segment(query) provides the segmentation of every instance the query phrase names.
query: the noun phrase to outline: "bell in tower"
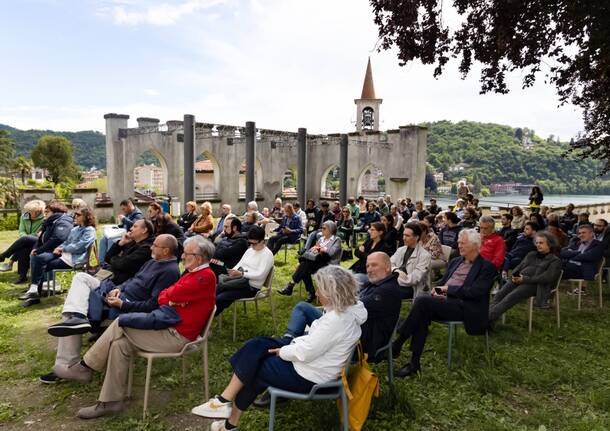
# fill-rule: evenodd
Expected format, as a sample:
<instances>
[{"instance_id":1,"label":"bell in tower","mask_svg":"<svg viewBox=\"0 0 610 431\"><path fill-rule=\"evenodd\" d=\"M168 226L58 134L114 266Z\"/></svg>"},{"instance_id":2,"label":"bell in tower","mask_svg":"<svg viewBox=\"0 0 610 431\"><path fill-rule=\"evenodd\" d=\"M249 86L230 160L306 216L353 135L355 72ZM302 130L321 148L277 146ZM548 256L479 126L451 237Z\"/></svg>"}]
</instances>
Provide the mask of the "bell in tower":
<instances>
[{"instance_id":1,"label":"bell in tower","mask_svg":"<svg viewBox=\"0 0 610 431\"><path fill-rule=\"evenodd\" d=\"M379 109L383 99L377 99L375 95L375 91L373 82L371 62L369 57L361 96L361 99L355 99L354 101L357 107L357 120L356 125L357 131L361 131L366 130L375 131L379 130Z\"/></svg>"}]
</instances>

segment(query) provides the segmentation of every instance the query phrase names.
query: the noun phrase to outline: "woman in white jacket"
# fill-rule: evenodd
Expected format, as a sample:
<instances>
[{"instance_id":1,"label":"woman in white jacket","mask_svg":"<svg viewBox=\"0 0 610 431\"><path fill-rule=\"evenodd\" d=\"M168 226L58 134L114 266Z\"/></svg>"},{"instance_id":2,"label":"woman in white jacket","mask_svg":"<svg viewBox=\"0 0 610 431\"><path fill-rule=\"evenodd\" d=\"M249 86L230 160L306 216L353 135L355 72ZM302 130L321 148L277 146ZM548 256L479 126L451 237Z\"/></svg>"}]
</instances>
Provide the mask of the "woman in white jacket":
<instances>
[{"instance_id":1,"label":"woman in white jacket","mask_svg":"<svg viewBox=\"0 0 610 431\"><path fill-rule=\"evenodd\" d=\"M317 287L316 294L325 311L320 318L312 322L308 333L293 339L288 338L276 339L268 337L257 337L250 340L229 359L234 372L229 384L220 395L193 409L192 413L209 418L224 419L213 423L210 429L214 431L232 430L237 429L241 415L269 385L294 392L306 393L310 391L313 385L327 382L337 378L348 360L361 334L360 326L366 321L367 315L365 307L357 298L358 284L350 271L336 265L329 265L319 270L314 276Z\"/></svg>"}]
</instances>

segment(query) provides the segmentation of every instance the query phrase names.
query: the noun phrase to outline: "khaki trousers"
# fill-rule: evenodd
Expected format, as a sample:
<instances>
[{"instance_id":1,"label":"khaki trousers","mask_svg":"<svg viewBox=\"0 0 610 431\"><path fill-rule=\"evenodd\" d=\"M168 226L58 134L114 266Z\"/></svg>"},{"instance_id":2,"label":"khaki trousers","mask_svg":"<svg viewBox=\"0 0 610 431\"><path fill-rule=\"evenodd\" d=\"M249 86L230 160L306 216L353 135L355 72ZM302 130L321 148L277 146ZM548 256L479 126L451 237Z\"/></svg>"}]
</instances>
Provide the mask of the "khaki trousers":
<instances>
[{"instance_id":1,"label":"khaki trousers","mask_svg":"<svg viewBox=\"0 0 610 431\"><path fill-rule=\"evenodd\" d=\"M191 341L181 335L173 328L161 330L143 330L119 327L117 318L102 335L85 355L83 359L88 366L99 372L106 370L104 381L98 400L101 402L122 401L126 396L127 383L130 360L136 349L149 352L162 353L176 353L182 350L183 346Z\"/></svg>"}]
</instances>

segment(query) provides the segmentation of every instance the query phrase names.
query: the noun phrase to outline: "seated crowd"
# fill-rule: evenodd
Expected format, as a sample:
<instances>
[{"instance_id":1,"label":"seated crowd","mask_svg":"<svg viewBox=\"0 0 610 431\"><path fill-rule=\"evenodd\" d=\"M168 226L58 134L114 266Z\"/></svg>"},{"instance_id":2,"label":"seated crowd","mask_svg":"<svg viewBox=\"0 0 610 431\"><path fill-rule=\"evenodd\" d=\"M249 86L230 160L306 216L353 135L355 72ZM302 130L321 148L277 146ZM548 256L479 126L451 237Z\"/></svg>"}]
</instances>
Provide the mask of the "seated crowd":
<instances>
[{"instance_id":1,"label":"seated crowd","mask_svg":"<svg viewBox=\"0 0 610 431\"><path fill-rule=\"evenodd\" d=\"M234 372L223 392L192 410L198 415L214 419L211 430L236 430L244 411L254 403L265 405L265 396L256 400L269 386L305 393L314 385L338 378L359 339L371 363L389 358L377 351L392 342L393 357L399 358L404 343L410 340L411 358L395 375L402 377L418 374L429 328L433 321L462 321L468 335L484 335L507 310L533 296L538 308L546 308L559 278L593 280L603 260L610 258L610 232L607 221L600 218L591 224L588 213L576 215L571 204L561 218L544 207L528 216L519 206L501 215L499 230L493 217L484 215L471 193L464 193L451 210L443 211L432 198L429 206L403 198L394 204L390 196L367 202L363 197L350 197L347 204L307 201L305 209L277 198L271 208L259 212L257 202L248 202L243 216L235 216L230 205L222 204L215 222L211 203L188 202L176 222L156 201L149 204L145 215L130 198L120 202L116 225L104 227L98 246L99 270L75 272L65 298L61 321L48 327L48 333L57 339L57 351L52 370L39 378L44 384L66 379L89 384L95 371L105 373L97 404L78 410L78 418L89 419L124 410L130 359L137 350L174 354L200 335L215 306L217 316L239 299L256 297L272 274L275 254L285 245L299 243L298 264L280 295L290 296L301 281L308 294L306 301L295 304L282 338L254 337L228 359ZM26 203L19 227L19 238L0 255L0 271L10 271L17 262L18 284L31 282L21 298L25 308L40 302L43 290L52 288L53 271L88 268L96 240L96 216L83 202L73 202L71 213L60 201ZM94 343L81 358L82 334L93 332ZM403 300L413 301L405 321L398 322ZM354 261L348 269L339 265L345 256L354 248ZM311 305L317 299L322 308Z\"/></svg>"}]
</instances>

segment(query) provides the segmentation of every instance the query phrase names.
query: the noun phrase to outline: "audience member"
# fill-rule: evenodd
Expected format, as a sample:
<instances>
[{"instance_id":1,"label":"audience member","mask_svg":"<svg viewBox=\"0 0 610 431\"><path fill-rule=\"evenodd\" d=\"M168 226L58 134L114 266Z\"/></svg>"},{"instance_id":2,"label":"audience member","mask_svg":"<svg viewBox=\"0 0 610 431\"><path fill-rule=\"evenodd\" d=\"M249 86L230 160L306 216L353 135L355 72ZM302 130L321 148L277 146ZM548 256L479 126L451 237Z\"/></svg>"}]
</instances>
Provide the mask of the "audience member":
<instances>
[{"instance_id":1,"label":"audience member","mask_svg":"<svg viewBox=\"0 0 610 431\"><path fill-rule=\"evenodd\" d=\"M497 232L503 237L506 247L506 251L510 251L513 247L516 241L520 231L512 228L512 222L513 218L512 214L508 213L503 213L501 216L501 227Z\"/></svg>"},{"instance_id":2,"label":"audience member","mask_svg":"<svg viewBox=\"0 0 610 431\"><path fill-rule=\"evenodd\" d=\"M540 211L540 207L543 200L543 194L539 186L534 186L531 191L529 197L529 204L531 213L537 213ZM543 224L539 224L540 227L544 226Z\"/></svg>"},{"instance_id":3,"label":"audience member","mask_svg":"<svg viewBox=\"0 0 610 431\"><path fill-rule=\"evenodd\" d=\"M569 238L567 234L560 228L559 220L559 216L556 214L550 214L548 218L548 224L547 228L550 233L554 235L558 243L560 249L564 248L564 247L568 246L569 242Z\"/></svg>"},{"instance_id":4,"label":"audience member","mask_svg":"<svg viewBox=\"0 0 610 431\"><path fill-rule=\"evenodd\" d=\"M422 221L425 217L426 216L430 214L424 207L423 201L419 200L415 202L415 211L411 214L411 218L410 221Z\"/></svg>"},{"instance_id":5,"label":"audience member","mask_svg":"<svg viewBox=\"0 0 610 431\"><path fill-rule=\"evenodd\" d=\"M214 247L212 243L200 237L192 237L185 242L184 262L186 273L174 284L160 293L158 299L159 305L173 307L179 316L179 323L166 329L137 329L119 325L119 319L115 320L84 356L81 361L71 366L62 365L55 370L59 377L84 382L90 382L94 371L105 372L104 382L97 403L92 406L80 409L77 414L79 418L90 419L110 414L116 414L124 409L128 375L131 359L136 350L165 353L179 353L187 343L194 341L201 332L210 316L214 306L216 279L206 263L213 253Z\"/></svg>"},{"instance_id":6,"label":"audience member","mask_svg":"<svg viewBox=\"0 0 610 431\"><path fill-rule=\"evenodd\" d=\"M154 239L153 246L149 254L152 258L143 263L133 260L131 255L123 258L126 263L131 261L140 267L134 276L121 283L115 283L114 279L101 280L84 272L75 274L65 300L62 312L63 321L48 327L49 334L58 338L57 352L53 371L40 377L41 383L54 383L58 381L57 368L72 366L78 362L82 344L81 335L98 327L104 319L113 320L123 313L140 312L150 312L158 307L158 294L177 281L180 275L175 254L177 242L172 235L160 235ZM149 220L137 220L130 230L132 236L142 236L144 229L153 229Z\"/></svg>"},{"instance_id":7,"label":"audience member","mask_svg":"<svg viewBox=\"0 0 610 431\"><path fill-rule=\"evenodd\" d=\"M45 218L45 203L41 200L31 200L24 205L24 211L21 216L18 231L19 238L8 247L4 252L0 254L0 263L8 258L9 262L0 265L0 272L6 272L11 271L15 262L17 262L17 267L18 277L13 284L21 284L27 282L27 274L29 269L30 253L38 239L38 235L43 225Z\"/></svg>"},{"instance_id":8,"label":"audience member","mask_svg":"<svg viewBox=\"0 0 610 431\"><path fill-rule=\"evenodd\" d=\"M604 218L600 218L595 221L593 226L595 239L601 242L603 246L604 253L604 257L606 260L606 266L610 266L610 232L608 229L608 223Z\"/></svg>"},{"instance_id":9,"label":"audience member","mask_svg":"<svg viewBox=\"0 0 610 431\"><path fill-rule=\"evenodd\" d=\"M352 219L353 219L354 223L356 223L359 219L360 213L360 209L356 202L355 198L353 197L349 197L348 200L347 206L350 210Z\"/></svg>"},{"instance_id":10,"label":"audience member","mask_svg":"<svg viewBox=\"0 0 610 431\"><path fill-rule=\"evenodd\" d=\"M359 259L352 264L350 268L355 274L356 278L360 284L364 284L367 282L366 269L366 260L369 254L376 252L385 252L387 255L387 245L385 242L385 225L379 222L375 222L371 224L368 232L370 237L361 245L356 249L354 254Z\"/></svg>"},{"instance_id":11,"label":"audience member","mask_svg":"<svg viewBox=\"0 0 610 431\"><path fill-rule=\"evenodd\" d=\"M241 232L245 234L247 234L254 226L258 226L256 219L256 214L253 212L248 212L244 217L244 223L242 223Z\"/></svg>"},{"instance_id":12,"label":"audience member","mask_svg":"<svg viewBox=\"0 0 610 431\"><path fill-rule=\"evenodd\" d=\"M214 223L212 213L212 204L206 200L200 207L200 214L193 224L191 226L186 233L187 238L188 237L197 235L201 235L205 237L209 236L213 229Z\"/></svg>"},{"instance_id":13,"label":"audience member","mask_svg":"<svg viewBox=\"0 0 610 431\"><path fill-rule=\"evenodd\" d=\"M442 208L441 207L437 205L437 200L434 198L430 198L430 204L427 208L428 212L432 215L436 216L438 214L442 211Z\"/></svg>"},{"instance_id":14,"label":"audience member","mask_svg":"<svg viewBox=\"0 0 610 431\"><path fill-rule=\"evenodd\" d=\"M39 247L34 248L30 259L31 277L30 289L20 299L26 300L21 306L26 307L39 303L44 279L50 280L52 276L52 271L58 269L68 269L78 265L84 264L89 256L88 252L96 237L96 225L95 216L90 209L86 208L75 211L76 226L72 227L71 217L65 213L57 220L57 224L50 229L55 232L50 234L58 240L64 236L63 229L67 230L68 235L63 242L55 246L52 251L48 251L49 244L57 241L49 239ZM70 219L70 225L68 229L66 219Z\"/></svg>"},{"instance_id":15,"label":"audience member","mask_svg":"<svg viewBox=\"0 0 610 431\"><path fill-rule=\"evenodd\" d=\"M555 237L547 231L540 231L535 234L534 242L536 247L536 251L531 251L513 271L511 279L505 282L504 286L495 294L490 305L489 320L493 322L500 318L502 314L520 302L530 297L536 296L535 305L542 308L548 307L548 299L559 278L561 270L561 260L553 253L557 247Z\"/></svg>"},{"instance_id":16,"label":"audience member","mask_svg":"<svg viewBox=\"0 0 610 431\"><path fill-rule=\"evenodd\" d=\"M308 199L306 203L306 207L305 212L307 216L307 222L304 228L305 232L308 233L312 231L317 231L319 228L318 222L320 209L316 205L314 199Z\"/></svg>"},{"instance_id":17,"label":"audience member","mask_svg":"<svg viewBox=\"0 0 610 431\"><path fill-rule=\"evenodd\" d=\"M221 394L194 408L191 412L204 417L222 419L211 424L210 430L215 431L237 428L242 414L268 386L303 393L309 392L314 385L334 380L340 375L362 333L360 326L366 321L367 313L362 302L358 301L358 286L349 270L333 265L320 269L315 276L317 288L316 293L324 309L322 316L305 314L299 324L299 329L309 325L309 332L304 335L301 330L281 339L274 339L267 337L258 337L249 341L229 359L234 371L229 384Z\"/></svg>"},{"instance_id":18,"label":"audience member","mask_svg":"<svg viewBox=\"0 0 610 431\"><path fill-rule=\"evenodd\" d=\"M344 242L349 246L350 242L354 229L354 219L351 212L350 208L347 206L342 209L341 216L337 223L337 233L340 238Z\"/></svg>"},{"instance_id":19,"label":"audience member","mask_svg":"<svg viewBox=\"0 0 610 431\"><path fill-rule=\"evenodd\" d=\"M511 227L519 232L523 230L525 225L528 220L520 206L515 206L511 208L511 212L513 219L511 222Z\"/></svg>"},{"instance_id":20,"label":"audience member","mask_svg":"<svg viewBox=\"0 0 610 431\"><path fill-rule=\"evenodd\" d=\"M119 202L121 213L116 216L116 220L118 221L118 225L105 227L102 237L99 242L98 257L100 261L104 261L106 251L110 248L112 244L118 241L132 226L137 220L145 218L139 208L136 207L133 200L130 198Z\"/></svg>"},{"instance_id":21,"label":"audience member","mask_svg":"<svg viewBox=\"0 0 610 431\"><path fill-rule=\"evenodd\" d=\"M225 220L223 228L224 232L223 238L216 246L215 251L210 261L210 267L218 278L223 274L227 274L228 269L234 267L240 260L248 248L248 244L247 235L241 232L242 223L236 216Z\"/></svg>"},{"instance_id":22,"label":"audience member","mask_svg":"<svg viewBox=\"0 0 610 431\"><path fill-rule=\"evenodd\" d=\"M278 197L274 200L274 204L270 211L269 218L270 218L277 223L280 223L282 219L285 215L284 210L282 204L282 199Z\"/></svg>"},{"instance_id":23,"label":"audience member","mask_svg":"<svg viewBox=\"0 0 610 431\"><path fill-rule=\"evenodd\" d=\"M231 206L227 204L223 204L220 209L221 211L221 215L216 225L215 229L214 229L210 238L217 244L221 237L223 233L225 221L229 219L236 217L232 212Z\"/></svg>"},{"instance_id":24,"label":"audience member","mask_svg":"<svg viewBox=\"0 0 610 431\"><path fill-rule=\"evenodd\" d=\"M341 215L341 210L342 210L340 201L335 200L333 203L333 206L331 210L333 214L334 218L333 220L336 222L339 218Z\"/></svg>"},{"instance_id":25,"label":"audience member","mask_svg":"<svg viewBox=\"0 0 610 431\"><path fill-rule=\"evenodd\" d=\"M459 224L459 219L457 215L453 212L448 211L444 213L444 219L445 227L441 229L438 236L439 240L442 245L450 246L452 248L451 257L458 255L458 238L459 232L463 229Z\"/></svg>"},{"instance_id":26,"label":"audience member","mask_svg":"<svg viewBox=\"0 0 610 431\"><path fill-rule=\"evenodd\" d=\"M394 225L394 220L391 214L386 214L381 217L381 222L385 227L386 231L384 236L384 240L386 244L386 253L391 256L395 253L397 247L398 241L398 233Z\"/></svg>"},{"instance_id":27,"label":"audience member","mask_svg":"<svg viewBox=\"0 0 610 431\"><path fill-rule=\"evenodd\" d=\"M573 212L575 207L573 203L568 204L564 213L559 219L559 223L562 230L567 233L571 231L578 218L576 214Z\"/></svg>"},{"instance_id":28,"label":"audience member","mask_svg":"<svg viewBox=\"0 0 610 431\"><path fill-rule=\"evenodd\" d=\"M360 221L356 227L354 232L367 232L372 224L373 223L380 222L381 218L380 213L376 211L375 204L374 202L369 202L367 205L367 211L361 212L360 217Z\"/></svg>"},{"instance_id":29,"label":"audience member","mask_svg":"<svg viewBox=\"0 0 610 431\"><path fill-rule=\"evenodd\" d=\"M322 234L315 245L302 254L299 259L299 264L285 288L281 289L278 293L289 296L292 294L294 286L302 280L309 294L306 302L312 302L315 298L315 293L312 279L312 275L321 268L330 264L339 265L341 258L341 239L336 236L336 226L335 222L328 220L322 224Z\"/></svg>"},{"instance_id":30,"label":"audience member","mask_svg":"<svg viewBox=\"0 0 610 431\"><path fill-rule=\"evenodd\" d=\"M470 195L470 190L466 183L466 181L462 180L457 183L457 195L459 199L466 200L468 195L469 193Z\"/></svg>"},{"instance_id":31,"label":"audience member","mask_svg":"<svg viewBox=\"0 0 610 431\"><path fill-rule=\"evenodd\" d=\"M397 377L404 377L416 374L420 368L420 362L428 332L428 328L433 320L448 321L463 321L466 332L470 335L478 335L484 333L488 325L489 301L489 294L496 272L494 265L479 255L480 241L480 234L475 229L465 229L459 233L459 246L460 256L452 260L444 276L430 296L421 296L415 299L408 316L398 329L398 336L393 345L393 354L398 357L404 343L410 338L412 354L410 362L404 367L396 372Z\"/></svg>"},{"instance_id":32,"label":"audience member","mask_svg":"<svg viewBox=\"0 0 610 431\"><path fill-rule=\"evenodd\" d=\"M191 226L198 217L196 212L197 206L196 201L190 201L186 203L185 208L186 212L180 216L177 223L182 228L184 232L187 232Z\"/></svg>"},{"instance_id":33,"label":"audience member","mask_svg":"<svg viewBox=\"0 0 610 431\"><path fill-rule=\"evenodd\" d=\"M456 203L453 209L453 213L455 213L460 220L464 217L465 207L466 209L466 204L465 200L461 199L457 199Z\"/></svg>"},{"instance_id":34,"label":"audience member","mask_svg":"<svg viewBox=\"0 0 610 431\"><path fill-rule=\"evenodd\" d=\"M578 240L561 250L560 257L563 262L563 279L578 279L593 280L598 270L599 264L603 257L604 253L603 243L594 238L593 226L589 224L584 224L579 227L577 234Z\"/></svg>"},{"instance_id":35,"label":"audience member","mask_svg":"<svg viewBox=\"0 0 610 431\"><path fill-rule=\"evenodd\" d=\"M394 227L399 233L402 231L403 221L402 215L400 213L397 205L393 205L391 208L390 213L394 221Z\"/></svg>"},{"instance_id":36,"label":"audience member","mask_svg":"<svg viewBox=\"0 0 610 431\"><path fill-rule=\"evenodd\" d=\"M225 309L238 299L249 298L254 297L262 287L270 272L274 264L274 260L272 252L265 245L265 232L263 228L257 226L250 229L247 238L249 247L232 268L228 269L226 274L220 275L217 288L216 301L217 308L216 315L219 315Z\"/></svg>"},{"instance_id":37,"label":"audience member","mask_svg":"<svg viewBox=\"0 0 610 431\"><path fill-rule=\"evenodd\" d=\"M583 212L578 214L577 219L577 223L575 224L574 225L572 229L571 234L575 236L575 234L576 236L580 226L585 225L590 225L591 223L589 219L589 213L587 212Z\"/></svg>"},{"instance_id":38,"label":"audience member","mask_svg":"<svg viewBox=\"0 0 610 431\"><path fill-rule=\"evenodd\" d=\"M503 266L506 254L506 246L503 238L499 234L495 232L495 220L490 216L482 216L479 221L481 240L480 255L484 258L490 261L495 265L497 270L500 271Z\"/></svg>"},{"instance_id":39,"label":"audience member","mask_svg":"<svg viewBox=\"0 0 610 431\"><path fill-rule=\"evenodd\" d=\"M388 205L384 199L385 198L381 197L377 199L377 209L382 216L388 214L389 214L390 210Z\"/></svg>"},{"instance_id":40,"label":"audience member","mask_svg":"<svg viewBox=\"0 0 610 431\"><path fill-rule=\"evenodd\" d=\"M292 204L288 203L284 207L284 215L278 227L273 231L278 233L270 238L267 245L274 255L279 251L284 244L292 244L298 242L301 234L303 233L303 229L300 217L294 213L294 210Z\"/></svg>"},{"instance_id":41,"label":"audience member","mask_svg":"<svg viewBox=\"0 0 610 431\"><path fill-rule=\"evenodd\" d=\"M398 274L398 283L401 288L401 297L404 299L410 299L422 295L429 294L429 275L431 258L431 254L424 249L421 243L422 230L419 223L411 222L405 226L403 237L403 241L405 245L399 248L390 258L392 271Z\"/></svg>"},{"instance_id":42,"label":"audience member","mask_svg":"<svg viewBox=\"0 0 610 431\"><path fill-rule=\"evenodd\" d=\"M463 214L461 218L460 225L464 229L469 229L476 228L477 224L477 214L474 208L470 207L465 207Z\"/></svg>"},{"instance_id":43,"label":"audience member","mask_svg":"<svg viewBox=\"0 0 610 431\"><path fill-rule=\"evenodd\" d=\"M307 222L307 215L303 210L301 207L299 202L295 202L293 205L295 212L301 219L303 226L306 226Z\"/></svg>"},{"instance_id":44,"label":"audience member","mask_svg":"<svg viewBox=\"0 0 610 431\"><path fill-rule=\"evenodd\" d=\"M522 233L518 237L512 249L506 253L502 269L502 277L506 280L508 271L516 267L525 257L528 253L535 250L535 246L533 240L534 234L539 230L539 226L532 222L526 222Z\"/></svg>"},{"instance_id":45,"label":"audience member","mask_svg":"<svg viewBox=\"0 0 610 431\"><path fill-rule=\"evenodd\" d=\"M258 210L258 204L254 201L249 201L246 207L246 211L243 216L245 218L247 214L252 213L253 213L255 217L256 223L261 223L265 220L265 216L261 213Z\"/></svg>"},{"instance_id":46,"label":"audience member","mask_svg":"<svg viewBox=\"0 0 610 431\"><path fill-rule=\"evenodd\" d=\"M419 223L422 232L420 240L422 246L431 256L430 268L431 274L435 279L438 275L440 270L446 268L448 262L443 251L442 246L437 236L425 220ZM435 217L431 215L428 217Z\"/></svg>"}]
</instances>

